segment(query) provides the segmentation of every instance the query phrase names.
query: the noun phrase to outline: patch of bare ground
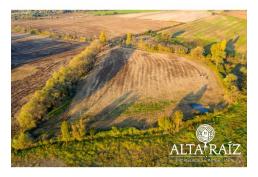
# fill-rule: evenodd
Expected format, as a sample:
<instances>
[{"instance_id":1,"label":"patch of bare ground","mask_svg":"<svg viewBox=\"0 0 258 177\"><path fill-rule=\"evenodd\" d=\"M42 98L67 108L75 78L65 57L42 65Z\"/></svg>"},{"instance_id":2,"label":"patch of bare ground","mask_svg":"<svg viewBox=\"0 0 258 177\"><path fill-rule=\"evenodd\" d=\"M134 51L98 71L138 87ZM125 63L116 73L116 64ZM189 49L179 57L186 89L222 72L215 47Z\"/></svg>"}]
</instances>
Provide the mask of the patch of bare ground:
<instances>
[{"instance_id":1,"label":"patch of bare ground","mask_svg":"<svg viewBox=\"0 0 258 177\"><path fill-rule=\"evenodd\" d=\"M142 19L149 20L168 21L182 22L184 23L193 21L210 16L212 14L208 11L161 11L159 12L152 12L129 14L119 15L119 17L128 18Z\"/></svg>"},{"instance_id":2,"label":"patch of bare ground","mask_svg":"<svg viewBox=\"0 0 258 177\"><path fill-rule=\"evenodd\" d=\"M223 14L236 17L243 19L247 19L247 13L246 12L248 11L242 10L228 10L230 11L226 11L221 14Z\"/></svg>"},{"instance_id":3,"label":"patch of bare ground","mask_svg":"<svg viewBox=\"0 0 258 177\"><path fill-rule=\"evenodd\" d=\"M148 30L157 30L168 26L172 26L179 23L175 22L172 22L160 20L150 19L128 18L123 18L116 15L104 16L96 16L87 14L79 13L74 13L67 15L62 15L58 18L49 19L27 20L22 20L12 21L12 26L19 25L19 26L28 27L51 31L58 33L65 34L76 34L80 36L84 36L88 38L93 38L98 36L101 31L103 31L107 34L109 38L117 37L125 34L128 32L135 34L144 32Z\"/></svg>"},{"instance_id":4,"label":"patch of bare ground","mask_svg":"<svg viewBox=\"0 0 258 177\"><path fill-rule=\"evenodd\" d=\"M112 50L102 58L95 68L82 82L80 87L77 92L67 113L68 117L73 120L81 116L89 117L89 126L99 128L109 128L113 126L136 126L140 124L144 127L154 126L160 113L169 115L176 109L184 109L184 103L201 103L205 105L211 105L219 103L223 100L223 91L218 82L214 73L205 66L187 59L173 55L166 54L150 53L143 51L124 48L117 48ZM136 114L124 114L129 107L138 104L158 103L163 100L170 100L168 107L158 111L157 114L140 114L136 112Z\"/></svg>"}]
</instances>

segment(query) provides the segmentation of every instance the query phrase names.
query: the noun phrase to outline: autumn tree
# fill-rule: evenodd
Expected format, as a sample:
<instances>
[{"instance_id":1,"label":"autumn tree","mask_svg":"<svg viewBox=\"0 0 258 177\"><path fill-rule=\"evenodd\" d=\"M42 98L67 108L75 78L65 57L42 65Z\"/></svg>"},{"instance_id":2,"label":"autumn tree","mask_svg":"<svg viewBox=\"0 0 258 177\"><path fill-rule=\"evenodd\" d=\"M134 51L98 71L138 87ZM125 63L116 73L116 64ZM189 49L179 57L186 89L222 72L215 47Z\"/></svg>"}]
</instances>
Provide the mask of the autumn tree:
<instances>
[{"instance_id":1,"label":"autumn tree","mask_svg":"<svg viewBox=\"0 0 258 177\"><path fill-rule=\"evenodd\" d=\"M105 33L103 32L101 32L99 36L99 39L101 43L106 43L107 42L107 38Z\"/></svg>"},{"instance_id":2,"label":"autumn tree","mask_svg":"<svg viewBox=\"0 0 258 177\"><path fill-rule=\"evenodd\" d=\"M199 59L202 57L203 57L204 50L203 47L198 46L198 47L195 48L191 50L191 56Z\"/></svg>"},{"instance_id":3,"label":"autumn tree","mask_svg":"<svg viewBox=\"0 0 258 177\"><path fill-rule=\"evenodd\" d=\"M68 122L67 121L63 121L61 125L61 136L62 140L67 142L68 141L69 141L71 137L70 132L70 126Z\"/></svg>"},{"instance_id":4,"label":"autumn tree","mask_svg":"<svg viewBox=\"0 0 258 177\"><path fill-rule=\"evenodd\" d=\"M231 90L235 90L238 88L236 86L237 76L233 74L228 74L224 79L224 81L228 89L229 88Z\"/></svg>"},{"instance_id":5,"label":"autumn tree","mask_svg":"<svg viewBox=\"0 0 258 177\"><path fill-rule=\"evenodd\" d=\"M177 111L173 114L172 118L172 122L173 130L176 132L178 132L180 128L180 127L182 124L183 117L183 113L181 111Z\"/></svg>"},{"instance_id":6,"label":"autumn tree","mask_svg":"<svg viewBox=\"0 0 258 177\"><path fill-rule=\"evenodd\" d=\"M126 46L131 46L132 42L132 37L131 33L127 33L126 40Z\"/></svg>"},{"instance_id":7,"label":"autumn tree","mask_svg":"<svg viewBox=\"0 0 258 177\"><path fill-rule=\"evenodd\" d=\"M212 45L211 50L211 58L215 63L218 69L218 67L221 63L222 64L226 56L226 50L225 52L226 46L226 40L224 40L222 41Z\"/></svg>"},{"instance_id":8,"label":"autumn tree","mask_svg":"<svg viewBox=\"0 0 258 177\"><path fill-rule=\"evenodd\" d=\"M72 134L73 138L79 141L80 141L84 138L85 134L85 127L82 117L80 120L72 125Z\"/></svg>"},{"instance_id":9,"label":"autumn tree","mask_svg":"<svg viewBox=\"0 0 258 177\"><path fill-rule=\"evenodd\" d=\"M160 129L165 130L170 130L172 127L172 123L170 118L166 116L161 116L163 117L159 117L158 120L158 125Z\"/></svg>"},{"instance_id":10,"label":"autumn tree","mask_svg":"<svg viewBox=\"0 0 258 177\"><path fill-rule=\"evenodd\" d=\"M29 133L22 132L20 133L14 138L13 137L12 143L12 147L16 149L23 149L30 146L32 143L32 139Z\"/></svg>"}]
</instances>

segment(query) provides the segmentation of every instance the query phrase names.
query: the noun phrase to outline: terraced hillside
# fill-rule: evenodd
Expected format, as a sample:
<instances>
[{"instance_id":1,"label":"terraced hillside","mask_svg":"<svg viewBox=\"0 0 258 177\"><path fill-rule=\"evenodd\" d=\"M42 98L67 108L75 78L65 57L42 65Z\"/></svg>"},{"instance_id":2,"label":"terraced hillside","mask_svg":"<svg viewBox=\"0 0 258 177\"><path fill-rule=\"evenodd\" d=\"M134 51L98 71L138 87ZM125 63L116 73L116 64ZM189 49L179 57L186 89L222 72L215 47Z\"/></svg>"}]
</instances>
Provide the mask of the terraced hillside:
<instances>
[{"instance_id":1,"label":"terraced hillside","mask_svg":"<svg viewBox=\"0 0 258 177\"><path fill-rule=\"evenodd\" d=\"M238 52L246 52L247 30L246 32L247 23L246 19L244 19L228 15L214 15L205 18L174 27L162 32L167 32L177 34L177 38L182 39L180 40L187 41L200 42L204 45L211 44L209 43L220 41L225 39L229 42L232 41L235 48Z\"/></svg>"},{"instance_id":2,"label":"terraced hillside","mask_svg":"<svg viewBox=\"0 0 258 177\"><path fill-rule=\"evenodd\" d=\"M82 116L90 117L89 125L93 127L102 128L107 128L113 126L123 127L126 126L133 126L141 128L152 126L156 123L157 119L160 115L167 115L171 114L173 110L179 109L184 111L187 117L190 113L189 104L194 103L201 103L207 105L213 105L223 100L223 92L214 74L208 69L201 65L183 58L172 55L154 53L150 53L138 50L123 48L117 48L112 50L102 59L91 73L85 78L72 103L69 109L68 115L72 120Z\"/></svg>"}]
</instances>

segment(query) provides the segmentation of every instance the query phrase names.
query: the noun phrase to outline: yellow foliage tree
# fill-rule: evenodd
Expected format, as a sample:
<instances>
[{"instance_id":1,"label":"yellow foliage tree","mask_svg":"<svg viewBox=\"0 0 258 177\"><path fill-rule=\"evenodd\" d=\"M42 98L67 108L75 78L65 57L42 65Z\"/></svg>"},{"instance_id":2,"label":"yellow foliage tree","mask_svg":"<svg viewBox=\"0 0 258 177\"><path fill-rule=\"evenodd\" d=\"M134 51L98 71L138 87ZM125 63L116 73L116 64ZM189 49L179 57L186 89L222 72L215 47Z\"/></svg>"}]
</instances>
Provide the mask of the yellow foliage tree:
<instances>
[{"instance_id":1,"label":"yellow foliage tree","mask_svg":"<svg viewBox=\"0 0 258 177\"><path fill-rule=\"evenodd\" d=\"M106 43L107 42L107 38L105 33L103 32L101 32L99 36L99 39L101 43Z\"/></svg>"},{"instance_id":2,"label":"yellow foliage tree","mask_svg":"<svg viewBox=\"0 0 258 177\"><path fill-rule=\"evenodd\" d=\"M126 46L130 46L132 43L132 34L131 33L127 33L126 42Z\"/></svg>"},{"instance_id":3,"label":"yellow foliage tree","mask_svg":"<svg viewBox=\"0 0 258 177\"><path fill-rule=\"evenodd\" d=\"M219 66L219 64L223 63L224 58L225 60L226 54L226 40L224 40L220 42L212 45L211 50L212 60L215 62L217 67Z\"/></svg>"}]
</instances>

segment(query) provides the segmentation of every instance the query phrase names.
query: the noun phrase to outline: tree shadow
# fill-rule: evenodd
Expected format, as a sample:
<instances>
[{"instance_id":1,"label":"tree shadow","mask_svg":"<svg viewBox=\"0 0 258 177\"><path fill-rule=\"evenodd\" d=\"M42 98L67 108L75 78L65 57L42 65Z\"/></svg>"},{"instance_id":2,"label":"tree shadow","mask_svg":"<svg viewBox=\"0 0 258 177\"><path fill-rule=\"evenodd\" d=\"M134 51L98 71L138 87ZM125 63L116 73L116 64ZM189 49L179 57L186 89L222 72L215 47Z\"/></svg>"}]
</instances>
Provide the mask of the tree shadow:
<instances>
[{"instance_id":1,"label":"tree shadow","mask_svg":"<svg viewBox=\"0 0 258 177\"><path fill-rule=\"evenodd\" d=\"M203 47L204 49L204 55L206 56L211 54L211 46L217 42L212 42L208 44Z\"/></svg>"},{"instance_id":2,"label":"tree shadow","mask_svg":"<svg viewBox=\"0 0 258 177\"><path fill-rule=\"evenodd\" d=\"M87 121L87 128L95 128L98 130L104 130L109 129L113 126L116 126L121 127L122 123L125 127L125 122L117 124L115 124L116 119L125 111L138 100L138 96L132 92L128 92L123 95L119 97L114 100L108 105L104 108L103 108L101 112L91 118Z\"/></svg>"},{"instance_id":3,"label":"tree shadow","mask_svg":"<svg viewBox=\"0 0 258 177\"><path fill-rule=\"evenodd\" d=\"M184 115L184 120L186 120L192 118L194 114L195 109L194 109L192 105L195 104L197 104L205 93L207 89L207 85L208 84L204 85L196 92L195 93L193 92L188 93L186 96L181 99L173 110L172 114L177 111L181 111Z\"/></svg>"},{"instance_id":4,"label":"tree shadow","mask_svg":"<svg viewBox=\"0 0 258 177\"><path fill-rule=\"evenodd\" d=\"M73 50L83 45L81 43L69 42L58 40L51 39L46 37L47 38L33 39L21 41L16 41L12 37L11 54L11 62L12 68L14 68L23 64L46 57L47 57L65 52ZM25 38L26 40L26 37L22 37L20 38Z\"/></svg>"},{"instance_id":5,"label":"tree shadow","mask_svg":"<svg viewBox=\"0 0 258 177\"><path fill-rule=\"evenodd\" d=\"M184 30L180 30L172 34L171 38L175 38L184 33L186 31Z\"/></svg>"},{"instance_id":6,"label":"tree shadow","mask_svg":"<svg viewBox=\"0 0 258 177\"><path fill-rule=\"evenodd\" d=\"M228 40L226 46L226 50L227 56L231 56L234 57L236 52L235 49L235 43L238 41L239 37L240 36L237 36L233 39Z\"/></svg>"},{"instance_id":7,"label":"tree shadow","mask_svg":"<svg viewBox=\"0 0 258 177\"><path fill-rule=\"evenodd\" d=\"M128 49L119 48L111 50L111 52L107 54L103 60L95 66L96 68L90 73L88 75L84 80L82 80L76 92L79 93L74 97L72 106L79 104L86 100L95 93L102 88L119 72L128 61L130 57L134 51L134 49ZM100 98L94 102L91 106L93 106L98 103L99 100L105 96L105 91L103 94L98 97ZM88 108L84 108L83 112L87 112Z\"/></svg>"}]
</instances>

